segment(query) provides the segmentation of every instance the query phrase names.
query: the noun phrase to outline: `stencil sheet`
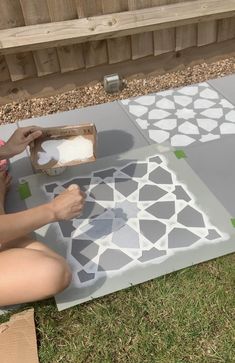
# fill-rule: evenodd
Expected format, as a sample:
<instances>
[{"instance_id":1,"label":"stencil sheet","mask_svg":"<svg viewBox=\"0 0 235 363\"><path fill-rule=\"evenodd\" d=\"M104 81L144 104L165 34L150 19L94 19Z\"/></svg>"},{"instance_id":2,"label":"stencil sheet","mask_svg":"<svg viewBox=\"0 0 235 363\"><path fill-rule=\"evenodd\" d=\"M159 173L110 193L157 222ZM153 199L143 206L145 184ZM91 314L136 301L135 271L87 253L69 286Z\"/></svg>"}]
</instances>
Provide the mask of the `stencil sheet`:
<instances>
[{"instance_id":1,"label":"stencil sheet","mask_svg":"<svg viewBox=\"0 0 235 363\"><path fill-rule=\"evenodd\" d=\"M92 164L70 169L64 174L51 179L44 175L35 175L27 178L32 194L26 201L29 208L55 197L72 183L77 183L87 195L86 206L81 216L70 221L61 221L51 226L44 227L37 231L38 238L44 241L66 257L73 269L73 280L70 287L56 297L57 303L60 310L165 274L190 265L233 252L235 248L231 238L234 233L229 214L197 176L184 159L178 160L174 153L158 146L153 145L130 152L119 157L103 158Z\"/></svg>"}]
</instances>

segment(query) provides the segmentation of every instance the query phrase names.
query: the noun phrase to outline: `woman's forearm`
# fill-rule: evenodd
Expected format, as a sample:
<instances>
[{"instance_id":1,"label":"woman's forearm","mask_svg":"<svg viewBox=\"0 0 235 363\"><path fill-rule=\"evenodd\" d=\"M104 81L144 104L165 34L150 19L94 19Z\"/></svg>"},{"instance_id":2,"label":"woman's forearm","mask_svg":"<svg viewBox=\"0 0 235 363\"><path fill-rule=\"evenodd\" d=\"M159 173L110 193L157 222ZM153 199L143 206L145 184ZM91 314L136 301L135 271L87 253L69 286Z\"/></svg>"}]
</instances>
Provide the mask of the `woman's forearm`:
<instances>
[{"instance_id":1,"label":"woman's forearm","mask_svg":"<svg viewBox=\"0 0 235 363\"><path fill-rule=\"evenodd\" d=\"M0 215L0 243L3 244L15 239L23 236L47 224L55 221L55 216L53 210L49 204L45 204L40 206L24 211L16 213Z\"/></svg>"},{"instance_id":2,"label":"woman's forearm","mask_svg":"<svg viewBox=\"0 0 235 363\"><path fill-rule=\"evenodd\" d=\"M5 145L0 147L0 160L8 159L14 156L13 154L8 147L6 143Z\"/></svg>"}]
</instances>

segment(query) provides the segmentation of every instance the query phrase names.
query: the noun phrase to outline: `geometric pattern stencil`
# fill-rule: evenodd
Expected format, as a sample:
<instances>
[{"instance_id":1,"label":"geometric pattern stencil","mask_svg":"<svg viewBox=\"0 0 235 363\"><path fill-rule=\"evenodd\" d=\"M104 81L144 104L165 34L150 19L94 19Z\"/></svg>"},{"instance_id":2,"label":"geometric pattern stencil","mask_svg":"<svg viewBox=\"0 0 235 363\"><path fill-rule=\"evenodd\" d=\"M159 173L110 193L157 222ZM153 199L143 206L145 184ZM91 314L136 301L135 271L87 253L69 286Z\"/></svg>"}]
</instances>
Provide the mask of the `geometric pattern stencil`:
<instances>
[{"instance_id":1,"label":"geometric pattern stencil","mask_svg":"<svg viewBox=\"0 0 235 363\"><path fill-rule=\"evenodd\" d=\"M44 189L51 198L62 190L64 186L75 182L79 185L85 186L87 199L83 213L71 221L63 221L58 223L60 230L70 247L68 259L72 261L74 269L74 284L79 288L94 285L108 275L119 274L126 270L136 266L143 266L147 264L160 263L181 249L186 250L191 249L202 243L211 243L220 241L225 236L216 227L211 224L206 215L198 206L193 195L189 192L188 188L179 181L177 175L169 168L166 156L156 154L141 161L123 163L119 166L93 172L87 177L75 178L63 184L53 183L45 185ZM184 99L176 98L175 102L186 105L191 97L190 92L195 93L195 87L191 90L185 90ZM171 109L172 104L166 102L162 105ZM143 107L148 107L148 100Z\"/></svg>"},{"instance_id":2,"label":"geometric pattern stencil","mask_svg":"<svg viewBox=\"0 0 235 363\"><path fill-rule=\"evenodd\" d=\"M149 139L150 143L156 143L160 144L166 142L174 147L186 147L196 142L201 143L211 141L221 137L222 134L235 134L235 108L230 102L225 99L208 84L202 83L173 90L161 92L137 98L130 99L127 104L126 100L120 102L136 123L136 124ZM138 119L143 115L144 120ZM148 101L151 96L151 102Z\"/></svg>"}]
</instances>

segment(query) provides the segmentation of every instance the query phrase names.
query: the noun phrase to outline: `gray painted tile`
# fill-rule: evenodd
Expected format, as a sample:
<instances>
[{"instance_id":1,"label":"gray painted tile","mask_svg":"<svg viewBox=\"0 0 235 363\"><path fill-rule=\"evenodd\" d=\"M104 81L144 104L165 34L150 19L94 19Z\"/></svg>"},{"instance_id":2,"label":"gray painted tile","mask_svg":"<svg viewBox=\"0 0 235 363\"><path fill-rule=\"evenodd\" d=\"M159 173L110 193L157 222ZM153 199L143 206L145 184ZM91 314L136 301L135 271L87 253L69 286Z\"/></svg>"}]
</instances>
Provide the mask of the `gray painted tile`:
<instances>
[{"instance_id":1,"label":"gray painted tile","mask_svg":"<svg viewBox=\"0 0 235 363\"><path fill-rule=\"evenodd\" d=\"M146 211L151 214L157 218L164 219L170 219L175 213L175 203L172 201L165 201L163 202L158 202L152 205L148 208L147 207Z\"/></svg>"},{"instance_id":2,"label":"gray painted tile","mask_svg":"<svg viewBox=\"0 0 235 363\"><path fill-rule=\"evenodd\" d=\"M188 230L181 228L175 228L169 233L168 238L168 248L178 248L187 247L192 245L200 239L200 237L199 237L192 232Z\"/></svg>"},{"instance_id":3,"label":"gray painted tile","mask_svg":"<svg viewBox=\"0 0 235 363\"><path fill-rule=\"evenodd\" d=\"M208 232L209 232L207 236L205 237L209 240L214 240L218 238L222 238L221 237L217 231L213 229L209 229Z\"/></svg>"},{"instance_id":4,"label":"gray painted tile","mask_svg":"<svg viewBox=\"0 0 235 363\"><path fill-rule=\"evenodd\" d=\"M108 177L113 177L113 175L116 171L116 169L114 168L109 168L111 169L106 169L106 170L95 173L94 172L94 177L99 177L103 179L107 178Z\"/></svg>"},{"instance_id":5,"label":"gray painted tile","mask_svg":"<svg viewBox=\"0 0 235 363\"><path fill-rule=\"evenodd\" d=\"M166 225L156 220L141 220L139 221L140 229L141 233L143 234L145 238L147 238L150 242L155 243L166 233Z\"/></svg>"},{"instance_id":6,"label":"gray painted tile","mask_svg":"<svg viewBox=\"0 0 235 363\"><path fill-rule=\"evenodd\" d=\"M80 281L83 283L91 280L95 278L95 273L88 273L84 270L82 270L76 274L78 275Z\"/></svg>"},{"instance_id":7,"label":"gray painted tile","mask_svg":"<svg viewBox=\"0 0 235 363\"><path fill-rule=\"evenodd\" d=\"M143 263L146 262L150 261L152 260L166 255L166 251L160 250L157 249L153 247L153 248L147 251L143 251L142 254L142 255L138 260Z\"/></svg>"},{"instance_id":8,"label":"gray painted tile","mask_svg":"<svg viewBox=\"0 0 235 363\"><path fill-rule=\"evenodd\" d=\"M157 184L171 184L173 183L171 173L164 169L160 166L159 167L152 171L149 175L149 180Z\"/></svg>"},{"instance_id":9,"label":"gray painted tile","mask_svg":"<svg viewBox=\"0 0 235 363\"><path fill-rule=\"evenodd\" d=\"M72 242L72 246L71 253L75 258L76 256L76 255L81 253L84 249L94 243L93 241L89 240L82 239L80 235L80 238L78 239L73 239Z\"/></svg>"},{"instance_id":10,"label":"gray painted tile","mask_svg":"<svg viewBox=\"0 0 235 363\"><path fill-rule=\"evenodd\" d=\"M177 199L179 200L183 200L187 202L189 202L191 199L187 193L183 188L182 186L178 185L175 187L175 191L172 193L175 194Z\"/></svg>"},{"instance_id":11,"label":"gray painted tile","mask_svg":"<svg viewBox=\"0 0 235 363\"><path fill-rule=\"evenodd\" d=\"M178 222L188 227L205 227L204 219L203 218L202 214L190 206L186 206L183 210L179 212L177 218Z\"/></svg>"},{"instance_id":12,"label":"gray painted tile","mask_svg":"<svg viewBox=\"0 0 235 363\"><path fill-rule=\"evenodd\" d=\"M103 182L91 189L91 195L95 198L93 199L104 201L112 201L114 197L114 192L112 188L108 185Z\"/></svg>"},{"instance_id":13,"label":"gray painted tile","mask_svg":"<svg viewBox=\"0 0 235 363\"><path fill-rule=\"evenodd\" d=\"M133 260L123 252L119 250L111 249L107 249L100 257L98 271L100 271L107 270L105 271L117 270L125 266L130 263Z\"/></svg>"},{"instance_id":14,"label":"gray painted tile","mask_svg":"<svg viewBox=\"0 0 235 363\"><path fill-rule=\"evenodd\" d=\"M124 173L131 177L140 178L144 176L147 172L147 170L148 168L146 163L141 164L133 163L122 169L120 170Z\"/></svg>"},{"instance_id":15,"label":"gray painted tile","mask_svg":"<svg viewBox=\"0 0 235 363\"><path fill-rule=\"evenodd\" d=\"M115 186L116 190L120 192L123 196L127 197L133 193L133 192L137 190L138 186L138 184L136 181L129 179L119 178L115 178Z\"/></svg>"},{"instance_id":16,"label":"gray painted tile","mask_svg":"<svg viewBox=\"0 0 235 363\"><path fill-rule=\"evenodd\" d=\"M53 193L54 189L59 186L58 185L57 183L51 183L53 184L49 184L45 186L45 188L48 194L49 193Z\"/></svg>"},{"instance_id":17,"label":"gray painted tile","mask_svg":"<svg viewBox=\"0 0 235 363\"><path fill-rule=\"evenodd\" d=\"M71 220L67 220L69 221L60 221L58 222L62 233L64 237L71 237L72 232L76 229L74 228L73 224L73 221Z\"/></svg>"},{"instance_id":18,"label":"gray painted tile","mask_svg":"<svg viewBox=\"0 0 235 363\"><path fill-rule=\"evenodd\" d=\"M159 187L158 186L150 185L146 185L142 187L139 192L139 200L142 201L152 201L160 199L163 196L167 194L167 192Z\"/></svg>"}]
</instances>

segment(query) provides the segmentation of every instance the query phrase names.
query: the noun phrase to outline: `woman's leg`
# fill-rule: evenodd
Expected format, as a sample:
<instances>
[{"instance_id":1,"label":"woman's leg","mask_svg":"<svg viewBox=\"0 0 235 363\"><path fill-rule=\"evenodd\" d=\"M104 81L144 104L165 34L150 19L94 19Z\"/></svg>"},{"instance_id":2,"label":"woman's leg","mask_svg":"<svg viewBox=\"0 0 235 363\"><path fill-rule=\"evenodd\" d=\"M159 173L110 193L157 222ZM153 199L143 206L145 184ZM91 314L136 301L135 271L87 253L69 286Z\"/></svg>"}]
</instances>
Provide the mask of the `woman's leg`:
<instances>
[{"instance_id":1,"label":"woman's leg","mask_svg":"<svg viewBox=\"0 0 235 363\"><path fill-rule=\"evenodd\" d=\"M64 290L69 284L71 280L71 272L66 262L62 260L47 255L43 252L31 249L23 248L18 248L14 249L10 249L0 253L0 306L36 301L50 297Z\"/></svg>"},{"instance_id":2,"label":"woman's leg","mask_svg":"<svg viewBox=\"0 0 235 363\"><path fill-rule=\"evenodd\" d=\"M5 244L0 249L0 306L39 300L54 295L67 287L71 280L71 270L65 259L40 242L33 240L30 236L25 236ZM10 181L7 176L0 172L0 214L5 213L4 208L5 197Z\"/></svg>"}]
</instances>

